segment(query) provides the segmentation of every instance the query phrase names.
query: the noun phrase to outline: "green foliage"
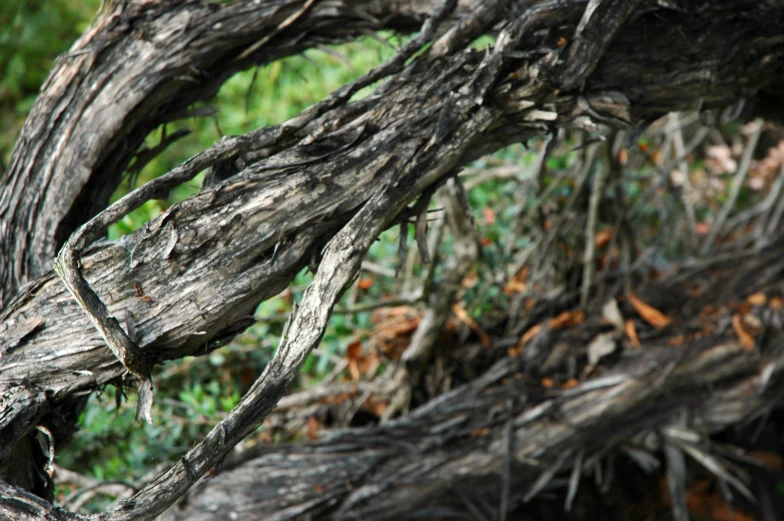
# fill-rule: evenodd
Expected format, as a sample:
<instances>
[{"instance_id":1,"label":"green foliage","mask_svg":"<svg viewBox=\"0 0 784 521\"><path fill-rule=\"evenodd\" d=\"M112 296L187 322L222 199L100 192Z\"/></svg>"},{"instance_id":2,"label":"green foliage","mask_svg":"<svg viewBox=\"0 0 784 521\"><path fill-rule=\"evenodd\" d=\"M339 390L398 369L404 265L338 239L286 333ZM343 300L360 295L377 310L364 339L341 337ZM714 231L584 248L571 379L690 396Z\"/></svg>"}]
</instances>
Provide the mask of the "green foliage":
<instances>
[{"instance_id":1,"label":"green foliage","mask_svg":"<svg viewBox=\"0 0 784 521\"><path fill-rule=\"evenodd\" d=\"M39 88L52 68L56 56L66 51L89 24L99 5L99 0L4 0L0 5L0 162L7 162L13 143L26 115L32 107Z\"/></svg>"}]
</instances>

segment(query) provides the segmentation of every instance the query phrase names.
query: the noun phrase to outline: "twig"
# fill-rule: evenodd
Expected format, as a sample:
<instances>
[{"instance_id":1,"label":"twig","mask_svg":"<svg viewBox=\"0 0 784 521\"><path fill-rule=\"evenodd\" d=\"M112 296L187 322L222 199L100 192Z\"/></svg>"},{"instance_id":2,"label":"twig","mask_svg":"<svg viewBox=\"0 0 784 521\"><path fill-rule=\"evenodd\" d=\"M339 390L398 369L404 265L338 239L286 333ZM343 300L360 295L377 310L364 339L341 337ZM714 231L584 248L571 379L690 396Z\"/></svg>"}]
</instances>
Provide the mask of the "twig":
<instances>
[{"instance_id":1,"label":"twig","mask_svg":"<svg viewBox=\"0 0 784 521\"><path fill-rule=\"evenodd\" d=\"M595 177L591 188L585 233L585 248L583 260L583 277L580 302L582 308L586 307L595 272L595 266L594 262L596 231L598 220L598 214L599 206L603 198L605 183L610 171L610 165L605 162L600 162L600 166L599 171ZM604 147L608 148L612 146L612 142L608 142Z\"/></svg>"},{"instance_id":2,"label":"twig","mask_svg":"<svg viewBox=\"0 0 784 521\"><path fill-rule=\"evenodd\" d=\"M684 160L676 162L681 178L681 201L684 207L687 221L688 237L687 243L690 249L696 246L697 235L696 232L696 215L692 200L692 189L688 165ZM669 117L669 126L672 134L672 142L676 158L685 158L686 152L678 113L671 113Z\"/></svg>"},{"instance_id":3,"label":"twig","mask_svg":"<svg viewBox=\"0 0 784 521\"><path fill-rule=\"evenodd\" d=\"M336 315L349 314L353 314L371 311L376 309L399 306L408 305L408 306L417 304L421 299L421 295L414 297L403 297L365 304L361 304L355 307L343 308L336 308L332 313Z\"/></svg>"},{"instance_id":4,"label":"twig","mask_svg":"<svg viewBox=\"0 0 784 521\"><path fill-rule=\"evenodd\" d=\"M717 238L723 230L726 221L730 213L735 206L740 191L746 178L753 155L764 125L762 120L758 119L753 122L753 130L749 136L736 174L727 199L703 244L699 254L706 255L713 246Z\"/></svg>"}]
</instances>

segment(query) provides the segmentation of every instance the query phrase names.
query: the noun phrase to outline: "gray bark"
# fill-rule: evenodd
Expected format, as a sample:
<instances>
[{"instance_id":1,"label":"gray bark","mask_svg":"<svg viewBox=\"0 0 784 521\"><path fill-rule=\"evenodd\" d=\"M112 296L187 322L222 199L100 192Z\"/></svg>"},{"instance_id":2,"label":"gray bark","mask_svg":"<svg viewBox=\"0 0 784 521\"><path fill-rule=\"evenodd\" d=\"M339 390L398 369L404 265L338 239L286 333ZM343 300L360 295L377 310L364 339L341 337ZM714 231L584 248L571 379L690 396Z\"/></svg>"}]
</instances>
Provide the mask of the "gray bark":
<instances>
[{"instance_id":1,"label":"gray bark","mask_svg":"<svg viewBox=\"0 0 784 521\"><path fill-rule=\"evenodd\" d=\"M349 104L339 95L285 124L221 142L181 167L189 175L226 160L245 166L240 173L175 206L140 231L120 241L94 243L81 260L81 272L115 318L133 317L134 341L154 363L208 351L246 326L255 304L280 292L303 266L322 262L315 287L290 326L296 334L231 417L178 465L106 519L150 519L170 505L272 409L309 350L316 346L333 303L355 274L364 249L418 195L478 155L565 126L605 123L623 128L644 124L672 110L721 107L745 98L777 116L784 47L774 20L782 19L784 7L777 2L627 3L620 14L607 2L558 1L546 2L487 2L471 25L471 4L463 1L437 32L441 39L408 66L384 69L389 78L368 98ZM346 40L369 28L411 29L424 19L420 2L240 2L222 7L198 2L115 2L59 62L45 85L0 182L0 232L5 246L0 252L0 466L8 480L16 449L27 445L36 426L73 425L61 407L125 372L82 310L49 267L57 249L76 227L102 209L143 138L158 125L177 118L194 101L209 98L232 72L322 43ZM0 513L46 512L54 519L74 519L73 514L54 510L19 489L1 484ZM758 360L721 342L684 370L684 374L715 356L730 358L720 376L744 375ZM464 48L477 31L503 28L496 47L486 52ZM640 399L641 381L629 375L617 382L631 399L611 410L628 411ZM469 453L478 476L494 471L499 453ZM411 501L444 501L443 490L420 487ZM403 465L384 448L362 465ZM458 480L461 466L442 462L440 480ZM410 417L416 422L452 399L447 397ZM308 512L298 497L286 500L294 511ZM778 388L779 374L772 371L769 388ZM334 512L363 504L352 499ZM514 480L527 480L531 473L515 472ZM472 441L459 450L481 450ZM137 284L150 299L138 299Z\"/></svg>"}]
</instances>

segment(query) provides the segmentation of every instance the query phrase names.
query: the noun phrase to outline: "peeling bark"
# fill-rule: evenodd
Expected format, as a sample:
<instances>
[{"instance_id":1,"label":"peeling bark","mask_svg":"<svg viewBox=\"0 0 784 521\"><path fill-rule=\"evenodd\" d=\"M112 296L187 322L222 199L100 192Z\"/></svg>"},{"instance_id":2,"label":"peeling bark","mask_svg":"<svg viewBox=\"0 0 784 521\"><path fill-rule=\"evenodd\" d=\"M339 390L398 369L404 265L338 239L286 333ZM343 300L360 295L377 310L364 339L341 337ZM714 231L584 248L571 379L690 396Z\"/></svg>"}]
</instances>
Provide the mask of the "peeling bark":
<instances>
[{"instance_id":1,"label":"peeling bark","mask_svg":"<svg viewBox=\"0 0 784 521\"><path fill-rule=\"evenodd\" d=\"M386 81L369 97L349 104L340 96L282 125L223 141L182 167L198 170L243 157L243 171L176 205L133 235L118 241L95 243L81 260L81 271L115 318L132 317L134 342L155 362L206 352L248 325L254 306L282 290L305 265L317 266L323 253L331 261L319 267L318 278L329 286L329 298L314 293L307 305L319 310L310 335L274 361L257 384L257 396L244 399L237 413L243 420L215 432L156 485L170 487L157 503L155 483L104 519L147 519L163 511L274 406L306 353L315 346L334 300L356 271L365 247L419 194L479 155L566 126L593 128L599 123L628 128L646 124L671 110L723 107L740 99L757 100L767 109L780 106L779 86L784 68L784 43L773 20L782 20L784 9L778 2L671 2L623 2L623 13L611 8L619 2L554 0L549 2L487 2L475 20L484 31L501 29L495 48L479 52L462 47L478 28L470 23L473 4L465 1L440 29L432 49L401 70L385 70ZM58 407L122 375L123 367L48 266L56 251L75 228L103 207L144 137L157 126L174 119L193 102L210 97L233 72L323 43L347 40L367 29L418 27L426 10L418 2L240 2L226 6L174 1L116 2L56 65L24 129L0 185L0 232L4 243L0 259L0 468L6 470L15 445L40 424L56 423ZM600 417L631 426L617 435L634 435L634 411L653 382L666 381L665 389L692 389L685 379L702 385L747 375L760 360L729 342L700 347L695 360L677 361L676 370L634 376L622 370L613 385L588 392L592 399L606 398L609 407L584 411L586 421ZM278 505L297 513L324 511L379 516L384 501L441 502L446 489L432 486L431 464L445 484L461 484L459 461L439 457L418 468L394 467L403 476L422 474L429 486L401 487L398 496L375 486L349 496L338 482L332 499L301 494ZM517 458L544 457L572 446L578 438L560 437L543 424L546 440L515 428L519 443L553 442L516 450ZM480 452L487 440L464 440L456 446L468 453L470 468L494 471L499 463L498 439L493 450ZM1 485L0 512L44 512L46 507L16 488ZM375 450L347 476L354 481L367 469L401 464L387 448ZM387 429L395 437L428 413L459 394L451 394ZM512 368L505 363L462 392L470 394ZM698 415L710 417L718 393L706 397ZM742 388L728 390L762 407L769 395L747 398ZM515 465L514 483L530 479L532 473ZM567 398L568 407L583 408L585 395ZM69 512L48 510L51 519L75 519ZM640 360L655 363L665 350L653 350ZM350 249L351 262L337 263L341 247ZM767 387L779 388L779 373L774 368ZM525 417L525 402L508 415ZM611 406L617 392L628 399ZM590 437L605 432L591 426Z\"/></svg>"}]
</instances>

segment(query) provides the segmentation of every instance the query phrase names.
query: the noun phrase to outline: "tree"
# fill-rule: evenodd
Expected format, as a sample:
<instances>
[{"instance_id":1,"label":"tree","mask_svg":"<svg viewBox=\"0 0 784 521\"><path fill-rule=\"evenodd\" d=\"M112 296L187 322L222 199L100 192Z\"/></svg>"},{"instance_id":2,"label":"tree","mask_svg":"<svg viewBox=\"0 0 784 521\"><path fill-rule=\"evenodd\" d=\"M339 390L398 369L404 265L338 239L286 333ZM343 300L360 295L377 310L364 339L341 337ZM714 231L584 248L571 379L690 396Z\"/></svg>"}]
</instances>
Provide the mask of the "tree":
<instances>
[{"instance_id":1,"label":"tree","mask_svg":"<svg viewBox=\"0 0 784 521\"><path fill-rule=\"evenodd\" d=\"M277 355L233 412L175 466L104 519L151 519L162 513L208 472L275 407L310 351L317 347L335 302L357 275L364 254L383 229L415 219L421 243L429 198L448 180L452 201L461 200L457 169L484 153L565 127L636 129L676 109L719 109L745 100L768 119L780 116L779 88L783 62L778 26L784 7L777 2L657 2L609 0L532 2L343 2L285 1L231 3L114 1L55 65L23 129L1 183L0 320L0 411L0 511L14 519L79 519L28 492L50 498L49 453L69 438L86 395L108 381L124 378L139 388L140 418L149 415L149 370L160 361L207 352L245 327L255 305L283 290L302 266L312 266L317 276L287 324ZM575 412L580 430L568 434L548 420L556 401L540 396L517 400L527 382L499 384L544 362L540 351L500 362L475 382L394 423L360 434L349 432L311 446L274 449L297 459L259 453L253 485L289 491L269 502L264 515L383 518L429 505L433 517L450 515L462 499L448 491L473 486L478 494L499 487L485 478L504 467L503 509L537 492L566 464L581 470L583 458L655 426L666 427L688 405L693 423L711 430L748 419L770 408L781 387L780 352L753 353L718 335L696 343L689 357L656 349L558 399L559 409ZM392 59L283 124L227 138L107 208L108 199L147 135L161 124L184 116L195 101L209 99L232 73L326 42L341 42L380 28L416 34ZM107 226L151 198L157 197L211 167L210 183L199 194L180 203L123 241L99 241ZM737 268L720 289L741 291L776 281L776 269L755 276L781 255L775 244ZM665 454L672 470L695 448L665 436ZM192 497L183 518L222 517ZM241 465L205 485L215 490L243 474ZM495 46L479 52L468 45L486 32L495 35ZM555 463L544 471L517 463L531 457ZM352 101L359 89L381 82L370 96ZM154 307L138 298L137 287L156 301ZM457 221L465 210L455 202L450 217ZM470 436L475 430L498 426L486 436ZM495 418L485 417L498 404L507 404ZM411 438L405 450L389 441ZM749 396L751 384L763 391Z\"/></svg>"}]
</instances>

